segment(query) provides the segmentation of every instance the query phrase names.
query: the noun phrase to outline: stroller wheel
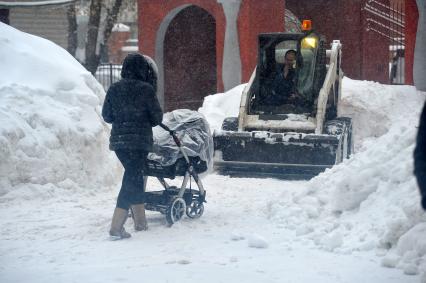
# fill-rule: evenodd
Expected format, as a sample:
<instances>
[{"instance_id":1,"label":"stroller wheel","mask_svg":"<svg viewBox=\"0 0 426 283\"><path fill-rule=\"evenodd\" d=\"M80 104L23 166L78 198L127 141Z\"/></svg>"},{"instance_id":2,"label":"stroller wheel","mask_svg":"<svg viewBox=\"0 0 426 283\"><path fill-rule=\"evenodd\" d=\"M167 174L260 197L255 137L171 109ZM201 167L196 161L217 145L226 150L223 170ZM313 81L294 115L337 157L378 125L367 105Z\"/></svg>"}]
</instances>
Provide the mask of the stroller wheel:
<instances>
[{"instance_id":1,"label":"stroller wheel","mask_svg":"<svg viewBox=\"0 0 426 283\"><path fill-rule=\"evenodd\" d=\"M198 201L199 200L192 200L190 204L186 207L186 214L189 218L193 218L192 219L201 217L204 211L204 207L203 203Z\"/></svg>"},{"instance_id":2,"label":"stroller wheel","mask_svg":"<svg viewBox=\"0 0 426 283\"><path fill-rule=\"evenodd\" d=\"M171 226L182 218L184 214L186 209L186 205L184 199L177 196L174 196L171 200L170 204L167 210L166 217L167 223L168 221L169 226Z\"/></svg>"}]
</instances>

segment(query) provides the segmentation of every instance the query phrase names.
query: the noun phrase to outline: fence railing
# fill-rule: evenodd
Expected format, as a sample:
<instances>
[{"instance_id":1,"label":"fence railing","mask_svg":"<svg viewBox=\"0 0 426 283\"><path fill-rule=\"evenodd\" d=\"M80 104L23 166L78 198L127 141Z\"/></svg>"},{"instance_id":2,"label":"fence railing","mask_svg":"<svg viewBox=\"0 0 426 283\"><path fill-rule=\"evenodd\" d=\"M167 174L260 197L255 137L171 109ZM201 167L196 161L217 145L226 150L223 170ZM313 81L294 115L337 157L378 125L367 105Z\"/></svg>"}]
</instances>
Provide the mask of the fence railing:
<instances>
[{"instance_id":1,"label":"fence railing","mask_svg":"<svg viewBox=\"0 0 426 283\"><path fill-rule=\"evenodd\" d=\"M107 63L103 63L101 64L100 64L95 74L96 79L101 83L105 90L106 91L109 87L112 84L117 81L121 79L121 73L122 65L116 64Z\"/></svg>"},{"instance_id":2,"label":"fence railing","mask_svg":"<svg viewBox=\"0 0 426 283\"><path fill-rule=\"evenodd\" d=\"M404 0L398 0L391 1L387 0L369 0L366 1L363 9L367 12L366 23L367 21L367 30L377 34L389 42L389 83L394 84L403 84L405 80L405 19Z\"/></svg>"}]
</instances>

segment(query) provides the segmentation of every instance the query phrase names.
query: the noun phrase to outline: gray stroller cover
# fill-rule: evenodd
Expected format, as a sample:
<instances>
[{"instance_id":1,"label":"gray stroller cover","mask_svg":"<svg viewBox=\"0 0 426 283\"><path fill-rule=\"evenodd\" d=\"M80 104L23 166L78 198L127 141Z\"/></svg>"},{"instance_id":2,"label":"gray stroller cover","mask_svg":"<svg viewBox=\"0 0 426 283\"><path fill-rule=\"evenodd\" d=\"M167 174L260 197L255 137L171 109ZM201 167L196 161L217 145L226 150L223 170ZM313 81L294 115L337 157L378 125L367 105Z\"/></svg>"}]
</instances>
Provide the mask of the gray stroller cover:
<instances>
[{"instance_id":1,"label":"gray stroller cover","mask_svg":"<svg viewBox=\"0 0 426 283\"><path fill-rule=\"evenodd\" d=\"M164 114L162 123L164 124L174 131L181 142L184 152L190 157L197 157L206 162L208 170L212 169L213 163L213 154L214 148L213 141L208 122L202 114L196 111L185 109L179 109ZM154 141L153 152L148 154L148 159L159 163L163 166L169 166L174 164L179 158L184 157L168 132L163 129L159 126L153 127L153 137Z\"/></svg>"}]
</instances>

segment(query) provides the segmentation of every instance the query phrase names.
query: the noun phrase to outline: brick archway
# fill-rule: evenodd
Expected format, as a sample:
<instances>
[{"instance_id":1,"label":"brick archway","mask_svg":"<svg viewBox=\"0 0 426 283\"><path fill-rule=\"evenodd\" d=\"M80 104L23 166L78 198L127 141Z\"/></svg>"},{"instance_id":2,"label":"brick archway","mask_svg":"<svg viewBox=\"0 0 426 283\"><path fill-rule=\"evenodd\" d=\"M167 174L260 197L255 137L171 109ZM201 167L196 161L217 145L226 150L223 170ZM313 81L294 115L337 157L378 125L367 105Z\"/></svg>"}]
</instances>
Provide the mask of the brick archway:
<instances>
[{"instance_id":1,"label":"brick archway","mask_svg":"<svg viewBox=\"0 0 426 283\"><path fill-rule=\"evenodd\" d=\"M212 70L216 69L216 88L214 92L220 92L231 88L237 85L248 81L256 64L258 34L262 32L276 32L284 30L284 0L270 0L266 1L248 0L138 0L139 36L139 51L155 59L158 66L160 75L158 89L158 96L162 106L167 106L170 95L163 95L170 84L166 76L174 70L167 62L167 39L166 34L169 28L182 11L190 7L195 6L203 10L214 19L215 27L215 64L211 65ZM210 94L210 83L215 79L210 79L207 83L207 90L204 95ZM188 65L181 70L191 72ZM203 24L197 28L207 28ZM195 30L195 38L200 31ZM211 70L205 73L208 78ZM195 100L200 98L195 95ZM197 84L193 79L193 84ZM170 101L170 106L174 101ZM189 106L196 110L194 106Z\"/></svg>"},{"instance_id":2,"label":"brick archway","mask_svg":"<svg viewBox=\"0 0 426 283\"><path fill-rule=\"evenodd\" d=\"M167 30L171 22L176 16L180 12L184 9L190 6L189 4L185 4L177 7L170 11L164 18L156 34L155 45L155 60L158 66L159 71L158 96L160 102L164 109L165 103L165 95L164 91L165 87L164 64L164 42Z\"/></svg>"},{"instance_id":3,"label":"brick archway","mask_svg":"<svg viewBox=\"0 0 426 283\"><path fill-rule=\"evenodd\" d=\"M205 10L195 5L186 5L182 8L178 8L179 12L173 18L169 24L164 36L163 47L163 52L158 53L164 55L163 59L164 95L164 109L168 111L181 108L198 109L202 104L204 96L217 93L216 66L216 23L214 17Z\"/></svg>"},{"instance_id":4,"label":"brick archway","mask_svg":"<svg viewBox=\"0 0 426 283\"><path fill-rule=\"evenodd\" d=\"M176 18L178 14L187 8L197 6L213 17L216 25L215 44L215 53L216 61L213 66L216 68L216 86L215 91L223 89L223 83L221 75L222 71L222 64L225 21L225 16L220 5L217 1L195 0L174 0L176 1L164 0L151 1L149 0L139 0L139 50L155 59L159 69L158 97L163 107L167 105L165 98L165 87L170 84L164 76L169 71L165 69L165 46L166 34L172 21ZM182 71L189 71L185 67Z\"/></svg>"}]
</instances>

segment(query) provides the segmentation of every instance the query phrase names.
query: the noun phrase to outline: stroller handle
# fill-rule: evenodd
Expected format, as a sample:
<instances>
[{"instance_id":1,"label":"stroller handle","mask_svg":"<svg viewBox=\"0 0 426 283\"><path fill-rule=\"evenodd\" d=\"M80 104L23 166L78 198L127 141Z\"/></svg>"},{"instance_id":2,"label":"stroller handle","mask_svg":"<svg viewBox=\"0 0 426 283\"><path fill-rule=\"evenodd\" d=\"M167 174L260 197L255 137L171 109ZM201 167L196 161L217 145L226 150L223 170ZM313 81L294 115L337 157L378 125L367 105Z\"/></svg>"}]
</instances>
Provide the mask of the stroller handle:
<instances>
[{"instance_id":1,"label":"stroller handle","mask_svg":"<svg viewBox=\"0 0 426 283\"><path fill-rule=\"evenodd\" d=\"M165 130L169 132L177 146L180 147L181 147L181 143L177 136L176 135L174 131L170 130L171 129L162 123L160 123L159 126Z\"/></svg>"},{"instance_id":2,"label":"stroller handle","mask_svg":"<svg viewBox=\"0 0 426 283\"><path fill-rule=\"evenodd\" d=\"M171 132L170 128L167 127L169 126L167 126L162 123L160 123L159 126L165 130L169 132Z\"/></svg>"}]
</instances>

